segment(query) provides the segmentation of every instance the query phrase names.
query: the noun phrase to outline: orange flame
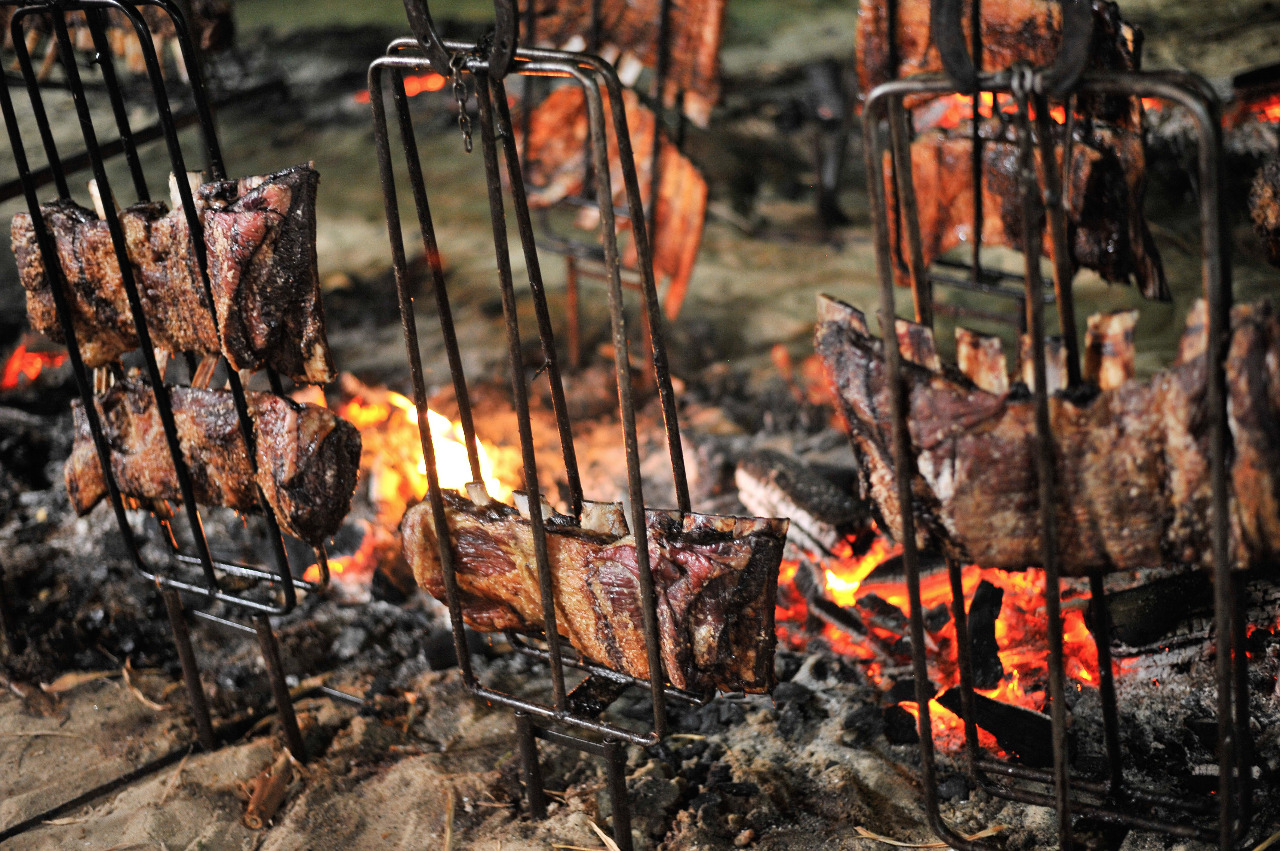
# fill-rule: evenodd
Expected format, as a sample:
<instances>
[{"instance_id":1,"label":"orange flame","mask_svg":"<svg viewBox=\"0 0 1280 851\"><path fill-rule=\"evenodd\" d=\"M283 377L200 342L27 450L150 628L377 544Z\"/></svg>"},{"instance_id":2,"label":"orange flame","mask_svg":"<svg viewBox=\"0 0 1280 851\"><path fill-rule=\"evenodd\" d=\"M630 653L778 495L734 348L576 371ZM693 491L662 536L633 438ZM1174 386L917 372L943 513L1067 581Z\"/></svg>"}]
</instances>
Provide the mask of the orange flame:
<instances>
[{"instance_id":1,"label":"orange flame","mask_svg":"<svg viewBox=\"0 0 1280 851\"><path fill-rule=\"evenodd\" d=\"M45 368L55 368L61 366L68 356L64 353L31 352L23 342L15 350L5 365L0 378L0 390L13 390L24 384L29 384L35 380Z\"/></svg>"},{"instance_id":2,"label":"orange flame","mask_svg":"<svg viewBox=\"0 0 1280 851\"><path fill-rule=\"evenodd\" d=\"M367 524L360 548L353 554L330 559L331 574L352 581L367 581L379 564L390 558L399 558L398 526L407 507L424 499L428 490L428 475L420 441L417 406L406 396L386 389L369 387L344 374L342 388L351 398L337 407L337 413L355 425L362 437L360 472L377 515L374 523ZM464 491L473 478L461 426L438 412L427 409L428 423L436 458L436 473L441 488ZM496 477L489 447L478 439L476 447L481 480L492 499L509 501L512 491ZM312 565L305 577L315 582L319 577L319 569Z\"/></svg>"},{"instance_id":3,"label":"orange flame","mask_svg":"<svg viewBox=\"0 0 1280 851\"><path fill-rule=\"evenodd\" d=\"M403 81L406 96L413 97L423 92L436 92L442 90L447 83L447 78L431 72L426 74L406 76ZM370 102L370 94L367 89L355 93L354 98L357 103L366 104Z\"/></svg>"}]
</instances>

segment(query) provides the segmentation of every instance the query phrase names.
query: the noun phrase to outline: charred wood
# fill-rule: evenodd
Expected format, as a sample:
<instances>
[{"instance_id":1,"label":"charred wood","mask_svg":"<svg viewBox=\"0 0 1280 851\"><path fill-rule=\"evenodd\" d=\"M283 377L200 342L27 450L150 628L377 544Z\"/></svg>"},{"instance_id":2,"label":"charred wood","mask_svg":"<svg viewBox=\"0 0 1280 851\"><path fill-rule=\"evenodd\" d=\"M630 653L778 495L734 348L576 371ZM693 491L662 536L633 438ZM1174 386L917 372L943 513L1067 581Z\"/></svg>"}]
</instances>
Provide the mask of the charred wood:
<instances>
[{"instance_id":1,"label":"charred wood","mask_svg":"<svg viewBox=\"0 0 1280 851\"><path fill-rule=\"evenodd\" d=\"M975 725L993 735L1000 747L1015 759L1031 767L1047 767L1053 764L1052 737L1052 722L1047 714L996 700L974 692L971 696ZM959 688L952 688L935 698L943 707L963 719L964 715Z\"/></svg>"},{"instance_id":2,"label":"charred wood","mask_svg":"<svg viewBox=\"0 0 1280 851\"><path fill-rule=\"evenodd\" d=\"M788 517L791 522L789 534L791 542L816 554L834 556L836 548L849 537L864 530L869 519L866 505L838 487L826 478L792 457L773 450L761 450L739 460L735 475L740 501L757 516Z\"/></svg>"},{"instance_id":3,"label":"charred wood","mask_svg":"<svg viewBox=\"0 0 1280 851\"><path fill-rule=\"evenodd\" d=\"M1000 615L1004 594L1004 590L983 579L977 588L970 603L968 614L968 626L973 682L973 687L979 689L991 689L996 687L1003 678L1005 672L999 654L999 648L996 637L996 623Z\"/></svg>"}]
</instances>

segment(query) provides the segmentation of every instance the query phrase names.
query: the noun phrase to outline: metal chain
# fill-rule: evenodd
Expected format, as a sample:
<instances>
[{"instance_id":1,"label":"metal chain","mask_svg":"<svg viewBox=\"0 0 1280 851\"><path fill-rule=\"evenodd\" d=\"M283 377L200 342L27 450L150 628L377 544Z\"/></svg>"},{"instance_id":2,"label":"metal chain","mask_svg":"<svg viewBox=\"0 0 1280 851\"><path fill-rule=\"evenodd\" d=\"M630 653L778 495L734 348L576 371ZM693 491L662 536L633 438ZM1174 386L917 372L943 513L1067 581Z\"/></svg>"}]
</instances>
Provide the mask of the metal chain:
<instances>
[{"instance_id":1,"label":"metal chain","mask_svg":"<svg viewBox=\"0 0 1280 851\"><path fill-rule=\"evenodd\" d=\"M471 153L473 149L472 128L467 108L467 102L469 95L465 79L463 75L463 66L466 60L466 55L462 53L455 53L450 60L451 76L454 96L458 110L458 125L462 135L466 153Z\"/></svg>"}]
</instances>

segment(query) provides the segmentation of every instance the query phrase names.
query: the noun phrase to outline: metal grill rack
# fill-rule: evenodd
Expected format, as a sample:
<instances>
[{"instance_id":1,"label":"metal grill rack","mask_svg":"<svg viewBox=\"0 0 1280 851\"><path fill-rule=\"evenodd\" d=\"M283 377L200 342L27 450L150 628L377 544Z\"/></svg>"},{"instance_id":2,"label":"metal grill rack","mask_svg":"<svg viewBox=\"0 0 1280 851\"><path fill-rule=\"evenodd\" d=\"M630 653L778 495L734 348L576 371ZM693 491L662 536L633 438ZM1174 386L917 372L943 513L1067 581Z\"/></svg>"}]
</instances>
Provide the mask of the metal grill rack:
<instances>
[{"instance_id":1,"label":"metal grill rack","mask_svg":"<svg viewBox=\"0 0 1280 851\"><path fill-rule=\"evenodd\" d=\"M890 393L896 492L902 508L904 563L909 593L911 641L923 764L923 790L931 823L938 836L957 849L997 847L963 838L941 817L931 711L912 482L914 467L900 348L894 329L894 256L886 210L884 153L889 152L898 188L911 267L916 320L931 325L929 282L922 268L909 147L910 113L905 100L925 95L1011 94L1020 108L1016 119L1023 211L1026 327L1033 341L1044 341L1044 282L1040 265L1040 212L1045 213L1057 263L1053 279L1073 383L1080 382L1069 269L1065 262L1065 212L1061 202L1061 178L1049 126L1049 104L1082 94L1153 98L1186 110L1197 130L1203 292L1208 304L1208 405L1210 426L1216 662L1218 787L1214 796L1186 797L1141 789L1124 777L1118 702L1112 671L1106 596L1101 573L1089 576L1097 619L1092 630L1098 653L1106 767L1097 777L1070 768L1067 742L1059 543L1055 538L1054 461L1043 345L1034 345L1037 471L1046 604L1053 767L1049 772L990 757L979 745L972 707L976 699L959 563L949 562L966 745L963 759L975 785L1003 798L1054 808L1062 848L1073 848L1073 816L1087 816L1100 822L1215 843L1224 851L1235 846L1251 822L1251 750L1241 577L1229 560L1229 435L1224 367L1232 294L1228 243L1222 237L1220 104L1201 78L1179 73L1097 72L1080 75L1083 51L1069 31L1058 64L1046 70L1022 66L996 73L969 73L925 74L882 84L868 95L864 112L864 132L881 298L879 312ZM934 38L940 38L939 5L949 6L952 55L959 37L958 3L934 2ZM1043 187L1036 178L1035 156L1045 163ZM1065 3L1064 19L1085 6Z\"/></svg>"},{"instance_id":2,"label":"metal grill rack","mask_svg":"<svg viewBox=\"0 0 1280 851\"><path fill-rule=\"evenodd\" d=\"M42 217L38 191L51 182L61 200L72 198L68 176L87 167L96 182L104 211L117 211L117 200L130 191L137 202L151 199L144 163L153 160L142 144L162 138L171 173L184 176L195 146L195 157L212 180L227 177L194 43L182 14L170 0L60 0L38 3L27 0L0 0L0 7L13 7L11 37L39 143L28 145L13 100L14 83L5 75L0 102L22 189L48 275L62 333L121 537L138 572L155 583L167 607L201 746L212 750L219 738L208 711L186 621L183 597L196 606L219 603L228 616L197 608L189 609L198 620L257 636L286 741L299 760L305 754L270 617L288 614L296 605L299 591L316 591L328 584L328 565L323 547L314 548L320 581L298 579L273 512L259 488L261 539L270 556L270 565L218 559L201 508L196 504L192 475L180 447L166 379L189 384L198 369L195 354L158 363L117 213L105 214L139 346L143 374L153 393L182 495L182 512L171 515L166 506L148 505L146 533L136 531L109 462L110 451L94 399L95 375L86 367L68 303L69 292L53 238ZM72 100L85 148L70 154L58 149L45 98L23 35L27 25L36 22L56 40L64 87ZM107 39L108 16L131 27L146 64L149 99L128 98ZM173 21L190 83L166 81L143 10L148 8ZM179 179L176 184L208 302L214 311L201 223L187 181ZM255 436L240 375L221 361L219 370L234 399L240 432L256 467ZM128 170L127 191L114 189L107 168L107 158L122 155ZM95 49L91 54L76 49L67 23L71 16L88 29ZM192 117L199 128L199 145L181 141L178 129ZM151 563L143 554L148 542L168 551L167 563ZM110 106L113 129L97 127L105 121L90 105ZM154 121L140 132L133 130L145 105ZM279 376L268 370L265 376L275 394L284 393ZM120 363L107 368L112 378L124 377ZM174 102L186 104L175 114Z\"/></svg>"},{"instance_id":3,"label":"metal grill rack","mask_svg":"<svg viewBox=\"0 0 1280 851\"><path fill-rule=\"evenodd\" d=\"M370 67L369 80L378 158L413 391L429 485L428 494L461 672L468 688L476 697L516 710L530 809L541 816L545 805L537 759L537 737L605 758L614 802L614 837L621 849L632 847L624 780L625 744L653 745L666 734L668 700L702 702L706 698L667 687L661 675L643 682L576 656L557 633L548 553L529 403L529 380L517 308L506 220L509 202L526 264L541 349L539 371L548 381L568 486L568 513L580 518L584 500L557 351L509 108L505 80L508 75L563 77L582 87L588 107L595 200L601 212L600 243L604 254L627 480L626 516L635 539L645 641L650 671L662 672L653 582L650 569L631 372L632 359L607 158L606 131L617 135L640 263L644 313L651 331L647 353L655 373L679 511L689 512L690 501L647 236L618 79L610 65L589 55L531 49L514 50L514 5L498 0L498 29L492 50L438 38L423 3L406 0L416 39L399 39ZM429 273L429 281L475 482L481 481L470 395L454 325L424 173L402 77L426 70L471 81L478 104L478 129L506 330L512 397L517 423L546 631L536 642L508 633L515 648L547 663L551 680L551 699L527 699L489 687L480 681L470 665L457 583L456 566L427 418L427 396L392 157L391 123L397 127ZM600 711L631 685L645 689L652 703L652 724L642 733L598 718ZM566 687L566 668L588 674L574 690ZM506 192L499 158L505 161Z\"/></svg>"},{"instance_id":4,"label":"metal grill rack","mask_svg":"<svg viewBox=\"0 0 1280 851\"><path fill-rule=\"evenodd\" d=\"M646 232L649 238L649 257L654 254L657 235L656 219L657 201L662 178L660 138L666 134L668 122L673 125L672 140L677 149L683 148L688 119L683 109L684 91L667 92L668 72L671 56L672 0L661 0L654 46L654 60L648 98L655 115L655 135L650 164L649 198L651 202L645 217ZM544 251L563 256L566 262L567 351L570 366L577 367L582 364L579 281L582 277L608 283L609 277L605 250L600 242L584 239L580 233L562 231L551 218L552 209L542 207L535 211L540 236L538 247ZM595 56L609 39L602 21L601 2L591 2L584 34L586 54ZM537 19L537 2L530 2L522 18L524 25L522 42L531 45L538 44ZM552 207L599 211L602 201L588 193L562 200ZM624 268L623 284L642 293L645 285L642 275L643 260L634 268ZM596 165L589 154L592 142L588 139L583 186L589 188L594 184ZM523 138L527 143L534 97L530 97L521 117ZM673 319L683 299L682 292L674 302L664 301L665 314ZM629 206L612 208L615 220L631 220ZM525 90L535 93L544 88L541 79L535 76ZM666 104L669 99L675 106L669 119Z\"/></svg>"}]
</instances>

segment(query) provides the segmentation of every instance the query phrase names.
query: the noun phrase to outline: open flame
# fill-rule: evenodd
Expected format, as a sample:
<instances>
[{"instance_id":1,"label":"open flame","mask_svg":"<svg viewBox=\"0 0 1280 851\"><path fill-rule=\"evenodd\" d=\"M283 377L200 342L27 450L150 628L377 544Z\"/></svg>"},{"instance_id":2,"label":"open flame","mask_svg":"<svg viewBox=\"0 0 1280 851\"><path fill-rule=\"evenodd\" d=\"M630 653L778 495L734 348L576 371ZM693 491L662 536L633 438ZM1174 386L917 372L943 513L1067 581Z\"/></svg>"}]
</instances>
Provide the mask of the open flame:
<instances>
[{"instance_id":1,"label":"open flame","mask_svg":"<svg viewBox=\"0 0 1280 851\"><path fill-rule=\"evenodd\" d=\"M425 74L405 76L403 81L406 96L413 97L424 92L434 92L441 91L448 82L446 78L433 72ZM365 89L358 92L353 96L356 103L367 104L371 101L369 90Z\"/></svg>"},{"instance_id":2,"label":"open flame","mask_svg":"<svg viewBox=\"0 0 1280 851\"><path fill-rule=\"evenodd\" d=\"M348 400L336 406L336 412L358 428L362 441L360 472L376 514L374 521L366 523L361 545L355 553L330 559L331 573L346 580L367 582L378 565L401 557L398 528L406 508L424 499L428 490L427 469L420 442L418 410L412 400L395 391L367 386L345 373L341 379L341 390ZM428 423L436 459L436 471L441 488L464 491L473 478L461 425L428 408ZM512 490L496 477L490 449L477 438L477 453L482 482L492 499L509 502ZM314 565L305 577L313 581L320 577Z\"/></svg>"},{"instance_id":3,"label":"open flame","mask_svg":"<svg viewBox=\"0 0 1280 851\"><path fill-rule=\"evenodd\" d=\"M0 377L0 391L13 390L35 381L42 371L47 368L57 368L65 362L68 356L64 353L34 352L29 350L24 343L20 343L5 364Z\"/></svg>"},{"instance_id":4,"label":"open flame","mask_svg":"<svg viewBox=\"0 0 1280 851\"><path fill-rule=\"evenodd\" d=\"M1045 571L1033 569L1015 573L969 565L961 571L961 584L966 601L971 600L980 583L985 580L1005 592L995 629L998 652L1005 674L995 688L974 690L989 698L1042 712L1047 702L1048 654L1044 604ZM837 605L863 612L858 602L874 595L901 613L900 627L885 628L883 618L863 617L873 636L867 640L827 624L821 634L833 651L864 661L869 679L888 686L885 670L888 655L884 649L908 634L908 589L905 581L875 581L874 571L887 560L901 553L901 548L879 535L865 554L855 557L847 543L837 557L824 563L826 597ZM1089 600L1088 593L1065 586L1062 605L1065 674L1077 687L1096 687L1099 681L1096 647L1083 618ZM800 562L784 561L781 572L779 602L775 612L780 640L788 646L801 647L805 641L801 629L808 619L808 605L793 583ZM940 692L960 684L954 620L949 618L941 628L927 632L926 641L930 648L930 679ZM963 721L933 699L930 708L935 740L945 749L954 751L963 746ZM950 576L944 571L920 579L921 604L925 611L952 603ZM992 736L979 729L980 742L995 753L999 751ZM918 718L918 706L905 700L898 704Z\"/></svg>"}]
</instances>

